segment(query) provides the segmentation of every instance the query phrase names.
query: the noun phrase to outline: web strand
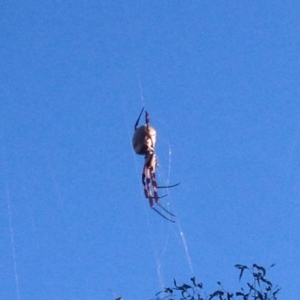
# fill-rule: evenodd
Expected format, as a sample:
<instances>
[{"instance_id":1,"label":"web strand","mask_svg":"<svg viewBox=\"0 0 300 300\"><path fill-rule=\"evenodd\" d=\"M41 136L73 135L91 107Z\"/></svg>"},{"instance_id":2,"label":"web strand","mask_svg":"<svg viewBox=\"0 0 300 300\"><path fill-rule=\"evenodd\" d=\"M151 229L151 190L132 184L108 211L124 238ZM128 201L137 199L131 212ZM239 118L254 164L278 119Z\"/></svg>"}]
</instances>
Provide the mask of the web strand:
<instances>
[{"instance_id":1,"label":"web strand","mask_svg":"<svg viewBox=\"0 0 300 300\"><path fill-rule=\"evenodd\" d=\"M17 268L16 254L15 245L14 233L12 221L12 211L11 206L10 195L7 178L7 174L5 156L5 150L3 146L2 153L3 157L3 161L5 177L5 181L6 201L9 221L10 235L10 239L12 252L13 264L14 273L16 289L16 294L17 300L20 300L19 279Z\"/></svg>"},{"instance_id":2,"label":"web strand","mask_svg":"<svg viewBox=\"0 0 300 300\"><path fill-rule=\"evenodd\" d=\"M16 289L17 298L18 300L20 299L19 284L19 279L17 269L16 254L15 247L14 234L12 222L12 217L11 208L10 197L7 181L6 184L6 190L7 206L9 218L10 235L12 251L13 262L15 279Z\"/></svg>"},{"instance_id":3,"label":"web strand","mask_svg":"<svg viewBox=\"0 0 300 300\"><path fill-rule=\"evenodd\" d=\"M177 223L176 221L179 231L180 235L184 250L185 250L185 254L188 262L191 273L193 276L194 272L193 266L191 260L191 259L188 248L187 242L183 231L180 224L179 219L178 218ZM170 143L169 144L169 160L168 175L167 182L169 185L169 182L171 171L172 153Z\"/></svg>"},{"instance_id":4,"label":"web strand","mask_svg":"<svg viewBox=\"0 0 300 300\"><path fill-rule=\"evenodd\" d=\"M143 107L145 107L145 103L144 98L142 85L141 80L140 73L138 69L136 67L136 71L139 85L139 89L141 101L142 101Z\"/></svg>"},{"instance_id":5,"label":"web strand","mask_svg":"<svg viewBox=\"0 0 300 300\"><path fill-rule=\"evenodd\" d=\"M184 232L183 231L180 224L179 218L177 218L176 221L178 228L178 230L183 248L185 252L185 254L190 271L193 276L194 273L193 265L192 263L187 243ZM170 180L172 163L172 152L171 145L169 142L169 141L162 139L166 144L167 142L169 150L168 153L169 157L168 161L168 165L167 178L163 178L166 185L169 185L170 184ZM180 217L176 211L174 205L172 205L172 209L178 217ZM168 196L170 196L171 192L172 191L168 190Z\"/></svg>"},{"instance_id":6,"label":"web strand","mask_svg":"<svg viewBox=\"0 0 300 300\"><path fill-rule=\"evenodd\" d=\"M192 276L193 274L194 276L194 272L190 256L186 240L183 232L179 223L178 221L178 225L180 232L180 234L183 245L187 259Z\"/></svg>"}]
</instances>

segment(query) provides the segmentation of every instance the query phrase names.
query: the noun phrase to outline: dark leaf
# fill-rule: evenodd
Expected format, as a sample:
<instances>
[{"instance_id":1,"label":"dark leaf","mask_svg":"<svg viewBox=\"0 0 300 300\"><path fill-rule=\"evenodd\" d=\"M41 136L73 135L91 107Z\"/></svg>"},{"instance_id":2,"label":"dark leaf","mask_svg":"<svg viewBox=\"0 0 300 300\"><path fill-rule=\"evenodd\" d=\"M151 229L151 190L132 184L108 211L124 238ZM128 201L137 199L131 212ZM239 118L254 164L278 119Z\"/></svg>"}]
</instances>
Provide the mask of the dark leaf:
<instances>
[{"instance_id":1,"label":"dark leaf","mask_svg":"<svg viewBox=\"0 0 300 300\"><path fill-rule=\"evenodd\" d=\"M275 296L281 289L282 288L278 288L274 293L273 291L273 296Z\"/></svg>"},{"instance_id":2,"label":"dark leaf","mask_svg":"<svg viewBox=\"0 0 300 300\"><path fill-rule=\"evenodd\" d=\"M182 291L182 295L186 292L187 292L188 289L192 288L190 285L184 284L183 285L178 287L177 289Z\"/></svg>"},{"instance_id":3,"label":"dark leaf","mask_svg":"<svg viewBox=\"0 0 300 300\"><path fill-rule=\"evenodd\" d=\"M257 265L258 264L253 264L253 267L257 269L263 273L263 277L264 276L266 275L266 272L265 268L262 267Z\"/></svg>"},{"instance_id":4,"label":"dark leaf","mask_svg":"<svg viewBox=\"0 0 300 300\"><path fill-rule=\"evenodd\" d=\"M272 283L266 279L265 279L262 277L259 279L264 282L270 286L272 286Z\"/></svg>"},{"instance_id":5,"label":"dark leaf","mask_svg":"<svg viewBox=\"0 0 300 300\"><path fill-rule=\"evenodd\" d=\"M203 284L202 283L198 283L197 286L198 287L202 289L203 288Z\"/></svg>"},{"instance_id":6,"label":"dark leaf","mask_svg":"<svg viewBox=\"0 0 300 300\"><path fill-rule=\"evenodd\" d=\"M171 288L165 288L165 290L163 291L161 291L155 294L156 297L159 297L157 296L163 293L168 293L172 295L173 291ZM171 295L167 296L168 297Z\"/></svg>"},{"instance_id":7,"label":"dark leaf","mask_svg":"<svg viewBox=\"0 0 300 300\"><path fill-rule=\"evenodd\" d=\"M212 294L210 295L209 300L213 299L214 297L219 296L219 297L224 295L224 292L219 290L216 291Z\"/></svg>"},{"instance_id":8,"label":"dark leaf","mask_svg":"<svg viewBox=\"0 0 300 300\"><path fill-rule=\"evenodd\" d=\"M192 277L191 280L195 287L196 286L197 286L195 277Z\"/></svg>"},{"instance_id":9,"label":"dark leaf","mask_svg":"<svg viewBox=\"0 0 300 300\"><path fill-rule=\"evenodd\" d=\"M178 287L176 283L176 280L174 278L174 286L177 287Z\"/></svg>"},{"instance_id":10,"label":"dark leaf","mask_svg":"<svg viewBox=\"0 0 300 300\"><path fill-rule=\"evenodd\" d=\"M257 293L258 291L258 297L260 300L264 300L264 298L262 294L262 292L261 294L258 290Z\"/></svg>"},{"instance_id":11,"label":"dark leaf","mask_svg":"<svg viewBox=\"0 0 300 300\"><path fill-rule=\"evenodd\" d=\"M239 282L241 280L243 273L245 269L248 269L248 267L244 265L237 264L236 266L235 264L235 267L241 270L240 273L239 278Z\"/></svg>"},{"instance_id":12,"label":"dark leaf","mask_svg":"<svg viewBox=\"0 0 300 300\"><path fill-rule=\"evenodd\" d=\"M241 271L239 277L239 282L241 280L243 273L245 269L241 269Z\"/></svg>"},{"instance_id":13,"label":"dark leaf","mask_svg":"<svg viewBox=\"0 0 300 300\"><path fill-rule=\"evenodd\" d=\"M271 268L275 266L275 263L274 263L268 268Z\"/></svg>"},{"instance_id":14,"label":"dark leaf","mask_svg":"<svg viewBox=\"0 0 300 300\"><path fill-rule=\"evenodd\" d=\"M220 281L217 282L218 285L222 285Z\"/></svg>"},{"instance_id":15,"label":"dark leaf","mask_svg":"<svg viewBox=\"0 0 300 300\"><path fill-rule=\"evenodd\" d=\"M234 266L239 269L244 269L249 268L245 265L237 264Z\"/></svg>"},{"instance_id":16,"label":"dark leaf","mask_svg":"<svg viewBox=\"0 0 300 300\"><path fill-rule=\"evenodd\" d=\"M236 292L236 296L244 296L245 294L241 292Z\"/></svg>"},{"instance_id":17,"label":"dark leaf","mask_svg":"<svg viewBox=\"0 0 300 300\"><path fill-rule=\"evenodd\" d=\"M185 291L189 289L190 288L192 287L186 284L181 285L183 286L177 286L176 290L177 289L178 290Z\"/></svg>"},{"instance_id":18,"label":"dark leaf","mask_svg":"<svg viewBox=\"0 0 300 300\"><path fill-rule=\"evenodd\" d=\"M260 273L253 273L253 276L257 282L260 287L260 280L262 276L262 274Z\"/></svg>"}]
</instances>

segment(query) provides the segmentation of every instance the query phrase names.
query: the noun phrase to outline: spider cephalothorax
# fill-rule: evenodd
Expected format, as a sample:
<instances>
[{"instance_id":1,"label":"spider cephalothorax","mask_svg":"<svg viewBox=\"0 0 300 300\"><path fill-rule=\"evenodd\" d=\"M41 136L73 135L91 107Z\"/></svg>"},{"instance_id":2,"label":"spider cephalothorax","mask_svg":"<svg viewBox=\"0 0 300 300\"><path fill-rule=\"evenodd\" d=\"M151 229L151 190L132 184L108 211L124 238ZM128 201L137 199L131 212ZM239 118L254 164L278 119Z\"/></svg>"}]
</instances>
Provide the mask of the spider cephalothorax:
<instances>
[{"instance_id":1,"label":"spider cephalothorax","mask_svg":"<svg viewBox=\"0 0 300 300\"><path fill-rule=\"evenodd\" d=\"M179 184L174 185L170 186L158 186L155 177L155 169L158 165L155 152L156 136L156 131L149 123L149 114L145 111L146 120L146 124L139 127L138 126L139 121L144 110L143 108L135 124L134 129L135 130L132 141L133 147L136 154L143 155L145 156L144 169L143 167L142 179L144 190L145 197L149 199L150 206L158 213L169 221L175 222L165 216L154 207L154 201L166 212L172 216L175 216L163 207L159 204L159 199L165 196L159 197L157 191L158 188L166 188L173 187Z\"/></svg>"}]
</instances>

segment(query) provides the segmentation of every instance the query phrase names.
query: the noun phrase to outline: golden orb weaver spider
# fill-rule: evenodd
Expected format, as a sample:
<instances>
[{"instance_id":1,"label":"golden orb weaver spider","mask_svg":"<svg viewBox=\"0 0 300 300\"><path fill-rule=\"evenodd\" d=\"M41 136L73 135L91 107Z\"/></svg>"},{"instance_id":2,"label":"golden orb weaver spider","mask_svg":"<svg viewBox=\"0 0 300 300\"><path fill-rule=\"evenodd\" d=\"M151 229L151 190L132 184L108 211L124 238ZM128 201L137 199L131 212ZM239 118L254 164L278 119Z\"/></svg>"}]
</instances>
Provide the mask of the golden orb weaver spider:
<instances>
[{"instance_id":1,"label":"golden orb weaver spider","mask_svg":"<svg viewBox=\"0 0 300 300\"><path fill-rule=\"evenodd\" d=\"M145 158L142 176L142 181L144 188L144 192L145 196L149 201L150 207L161 216L169 221L174 223L175 221L167 217L154 207L154 202L164 210L168 215L175 217L175 215L171 213L166 209L159 203L159 198L165 197L166 195L162 196L158 196L157 188L170 188L179 185L179 183L169 186L158 186L156 181L155 174L155 169L158 165L155 152L156 136L156 131L150 124L150 120L149 115L147 111L145 111L145 125L138 127L139 121L144 110L143 108L134 126L135 131L133 136L132 141L133 148L136 154L145 156Z\"/></svg>"}]
</instances>

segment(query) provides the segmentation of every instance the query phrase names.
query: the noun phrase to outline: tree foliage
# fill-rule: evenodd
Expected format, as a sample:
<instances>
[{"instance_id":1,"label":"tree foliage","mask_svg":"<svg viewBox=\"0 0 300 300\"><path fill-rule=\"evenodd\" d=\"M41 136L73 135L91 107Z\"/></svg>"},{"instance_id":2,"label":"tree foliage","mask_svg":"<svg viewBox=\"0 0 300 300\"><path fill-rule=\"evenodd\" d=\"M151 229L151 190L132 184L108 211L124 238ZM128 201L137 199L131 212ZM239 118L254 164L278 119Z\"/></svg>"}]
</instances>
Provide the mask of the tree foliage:
<instances>
[{"instance_id":1,"label":"tree foliage","mask_svg":"<svg viewBox=\"0 0 300 300\"><path fill-rule=\"evenodd\" d=\"M239 282L241 281L245 273L248 273L250 279L236 292L227 291L220 282L217 282L219 288L211 293L208 294L204 291L202 283L197 282L195 277L190 278L191 283L189 284L184 283L179 286L174 278L173 286L165 288L163 291L158 292L152 300L228 300L278 300L277 296L280 289L278 286L274 286L272 282L266 278L267 270L263 267L255 264L251 267L244 265L238 264L234 266L239 270ZM269 267L272 268L274 264Z\"/></svg>"},{"instance_id":2,"label":"tree foliage","mask_svg":"<svg viewBox=\"0 0 300 300\"><path fill-rule=\"evenodd\" d=\"M237 264L235 266L239 271L239 283L245 277L245 273L248 273L249 278L239 290L235 292L227 291L220 282L217 282L219 288L212 292L207 294L203 288L203 283L197 282L195 277L190 278L191 283L189 284L184 283L179 286L175 279L174 279L172 287L168 287L156 294L151 300L251 300L278 300L277 296L280 290L280 287L274 285L271 281L266 278L267 271L265 268L254 263L251 268L245 265ZM124 300L121 296L114 300ZM272 268L276 264L272 264L268 269Z\"/></svg>"}]
</instances>

